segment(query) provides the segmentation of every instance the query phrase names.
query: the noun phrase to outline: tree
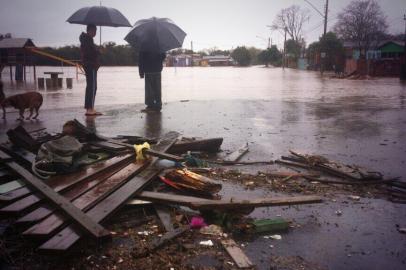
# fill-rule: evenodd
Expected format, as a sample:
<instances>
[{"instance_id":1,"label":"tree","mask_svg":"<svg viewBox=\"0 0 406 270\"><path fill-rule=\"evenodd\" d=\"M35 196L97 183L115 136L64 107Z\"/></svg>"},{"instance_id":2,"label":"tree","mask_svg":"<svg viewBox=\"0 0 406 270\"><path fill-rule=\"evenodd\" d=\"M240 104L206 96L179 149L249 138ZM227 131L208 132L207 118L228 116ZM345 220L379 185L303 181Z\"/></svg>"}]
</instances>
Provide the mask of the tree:
<instances>
[{"instance_id":1,"label":"tree","mask_svg":"<svg viewBox=\"0 0 406 270\"><path fill-rule=\"evenodd\" d=\"M218 47L215 47L208 49L208 53L210 56L223 55L227 56L230 55L230 51L226 50L222 50L217 48Z\"/></svg>"},{"instance_id":2,"label":"tree","mask_svg":"<svg viewBox=\"0 0 406 270\"><path fill-rule=\"evenodd\" d=\"M268 50L264 50L259 53L258 58L259 63L263 64L267 67L268 67L271 60L271 54L270 49L266 49Z\"/></svg>"},{"instance_id":3,"label":"tree","mask_svg":"<svg viewBox=\"0 0 406 270\"><path fill-rule=\"evenodd\" d=\"M251 65L255 65L259 64L258 59L258 55L260 54L261 50L255 47L250 47L248 48L247 48L249 52L251 61L250 62Z\"/></svg>"},{"instance_id":4,"label":"tree","mask_svg":"<svg viewBox=\"0 0 406 270\"><path fill-rule=\"evenodd\" d=\"M338 67L344 64L339 60L343 58L344 51L342 43L338 38L335 33L331 32L327 32L324 36L320 37L319 41L311 43L308 47L307 51L307 55L309 60L309 64L313 66L315 65L314 60L316 57L320 56L321 51L322 52L326 53L326 57L323 61L324 68L328 70L333 68L333 64Z\"/></svg>"},{"instance_id":5,"label":"tree","mask_svg":"<svg viewBox=\"0 0 406 270\"><path fill-rule=\"evenodd\" d=\"M240 47L238 47L232 51L231 55L234 60L241 66L249 66L251 62L251 56L249 50L244 46Z\"/></svg>"},{"instance_id":6,"label":"tree","mask_svg":"<svg viewBox=\"0 0 406 270\"><path fill-rule=\"evenodd\" d=\"M310 19L309 10L305 9L301 9L298 5L293 5L289 7L281 10L277 15L271 27L274 30L279 30L286 31L292 40L297 41L302 40L302 28L304 23Z\"/></svg>"},{"instance_id":7,"label":"tree","mask_svg":"<svg viewBox=\"0 0 406 270\"><path fill-rule=\"evenodd\" d=\"M341 64L338 59L342 59L342 57L344 53L342 42L337 38L336 34L332 32L328 32L320 38L319 43L320 48L320 52L324 52L326 53L326 57L324 61L324 62L325 69L332 69L334 64L336 66Z\"/></svg>"},{"instance_id":8,"label":"tree","mask_svg":"<svg viewBox=\"0 0 406 270\"><path fill-rule=\"evenodd\" d=\"M299 58L300 56L301 48L303 47L302 45L303 43L297 41L292 39L290 39L286 41L286 53L291 57L295 59Z\"/></svg>"},{"instance_id":9,"label":"tree","mask_svg":"<svg viewBox=\"0 0 406 270\"><path fill-rule=\"evenodd\" d=\"M377 45L383 35L387 29L386 17L383 13L378 3L374 0L354 0L341 12L337 16L338 20L334 27L334 30L340 39L356 42L362 56L365 57L368 50L375 45Z\"/></svg>"},{"instance_id":10,"label":"tree","mask_svg":"<svg viewBox=\"0 0 406 270\"><path fill-rule=\"evenodd\" d=\"M258 61L261 63L266 65L267 68L269 64L271 64L275 66L279 66L281 65L282 55L280 51L278 50L276 45L274 45L272 46L266 50L261 51L258 56Z\"/></svg>"}]
</instances>

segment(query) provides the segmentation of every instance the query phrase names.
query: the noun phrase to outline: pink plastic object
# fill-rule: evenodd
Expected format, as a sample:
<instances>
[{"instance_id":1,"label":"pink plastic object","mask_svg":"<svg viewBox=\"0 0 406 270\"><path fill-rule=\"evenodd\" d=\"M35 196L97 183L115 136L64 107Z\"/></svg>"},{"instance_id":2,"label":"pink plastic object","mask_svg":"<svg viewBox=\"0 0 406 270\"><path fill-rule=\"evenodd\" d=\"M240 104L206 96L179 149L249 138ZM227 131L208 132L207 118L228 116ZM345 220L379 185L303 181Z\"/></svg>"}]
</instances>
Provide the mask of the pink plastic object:
<instances>
[{"instance_id":1,"label":"pink plastic object","mask_svg":"<svg viewBox=\"0 0 406 270\"><path fill-rule=\"evenodd\" d=\"M205 223L203 218L201 217L194 217L191 219L190 226L193 229L199 229L206 226L208 225Z\"/></svg>"}]
</instances>

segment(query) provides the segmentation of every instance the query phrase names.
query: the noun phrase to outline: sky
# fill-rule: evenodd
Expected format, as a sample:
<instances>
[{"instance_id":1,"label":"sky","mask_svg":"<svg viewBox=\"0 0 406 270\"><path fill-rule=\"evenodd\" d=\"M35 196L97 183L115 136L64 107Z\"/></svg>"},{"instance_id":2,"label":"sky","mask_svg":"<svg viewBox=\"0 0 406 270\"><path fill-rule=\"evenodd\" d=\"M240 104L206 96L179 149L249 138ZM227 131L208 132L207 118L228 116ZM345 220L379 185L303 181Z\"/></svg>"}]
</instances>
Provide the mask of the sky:
<instances>
[{"instance_id":1,"label":"sky","mask_svg":"<svg viewBox=\"0 0 406 270\"><path fill-rule=\"evenodd\" d=\"M294 4L309 10L311 18L304 26L304 37L307 44L317 40L323 32L323 17L303 0L158 0L105 0L99 1L89 0L0 0L0 34L10 33L15 37L25 37L33 39L35 45L39 47L46 46L57 47L67 45L77 45L80 32L85 30L85 26L66 23L66 19L77 10L82 7L102 4L102 5L118 9L133 25L137 20L153 17L166 17L171 19L188 34L182 46L190 50L192 40L194 51L216 47L220 49L230 49L240 46L254 46L258 48L266 48L268 38L279 47L283 44L283 35L277 31L272 31L266 26L271 25L279 11ZM406 0L377 0L386 16L390 33L403 33L405 29L405 23L402 15L406 13ZM116 28L108 27L102 27L102 43L112 41L118 44L127 44L123 39L131 29L127 27ZM336 16L352 0L329 0L328 30L332 28L337 21ZM325 0L308 0L320 11L324 10ZM99 43L99 35L94 39Z\"/></svg>"}]
</instances>

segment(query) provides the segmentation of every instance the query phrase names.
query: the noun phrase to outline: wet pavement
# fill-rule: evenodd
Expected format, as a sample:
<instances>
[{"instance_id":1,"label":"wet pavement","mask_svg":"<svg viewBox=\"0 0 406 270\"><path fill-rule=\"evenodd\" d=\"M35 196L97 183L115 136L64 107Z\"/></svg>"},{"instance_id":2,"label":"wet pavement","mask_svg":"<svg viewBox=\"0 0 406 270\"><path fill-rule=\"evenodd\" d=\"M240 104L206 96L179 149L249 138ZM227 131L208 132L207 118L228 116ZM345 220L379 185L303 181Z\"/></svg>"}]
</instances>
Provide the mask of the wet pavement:
<instances>
[{"instance_id":1,"label":"wet pavement","mask_svg":"<svg viewBox=\"0 0 406 270\"><path fill-rule=\"evenodd\" d=\"M307 153L319 154L344 163L361 165L383 173L386 177L406 176L406 85L400 84L397 79L380 79L364 81L354 81L320 78L318 74L310 72L260 68L255 67L247 69L179 69L175 71L167 68L164 74L164 105L162 113L142 114L142 80L127 81L129 87L122 90L124 96L108 100L115 93L107 88L113 84L113 78L101 80L97 102L98 108L105 115L97 117L84 117L81 105L83 94L83 81L78 81L73 90L43 91L46 100L38 121L26 121L22 123L28 131L44 127L51 132L61 132L63 123L74 118L108 136L123 135L159 136L173 129L188 137L224 137L222 149L231 151L248 142L250 150L242 160L272 160L287 154L289 149L294 149ZM244 250L260 269L269 269L270 255L298 256L330 269L406 269L406 235L398 232L395 226L406 227L406 206L382 200L362 198L360 202L353 202L338 194L334 200L328 199L322 204L295 207L258 208L250 216L257 218L270 218L280 215L284 218L293 219L299 226L282 235L282 240L263 239L262 235L245 244ZM263 189L247 190L242 187L228 187L223 196L257 197L271 192ZM10 112L7 121L0 121L0 139L4 139L6 130L18 125L16 112ZM247 166L238 168L252 173L274 169L270 166ZM128 68L128 78L137 70ZM6 93L11 93L14 86L9 85ZM339 209L343 213L340 217L334 213ZM185 91L177 90L177 85Z\"/></svg>"}]
</instances>

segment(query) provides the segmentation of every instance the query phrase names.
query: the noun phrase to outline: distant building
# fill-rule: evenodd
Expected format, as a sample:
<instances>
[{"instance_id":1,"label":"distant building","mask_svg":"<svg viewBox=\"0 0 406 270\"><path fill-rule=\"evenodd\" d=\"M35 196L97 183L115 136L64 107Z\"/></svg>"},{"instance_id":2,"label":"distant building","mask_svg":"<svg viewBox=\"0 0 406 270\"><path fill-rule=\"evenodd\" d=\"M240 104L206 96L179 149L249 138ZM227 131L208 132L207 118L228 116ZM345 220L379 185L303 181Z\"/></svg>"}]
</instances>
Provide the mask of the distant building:
<instances>
[{"instance_id":1,"label":"distant building","mask_svg":"<svg viewBox=\"0 0 406 270\"><path fill-rule=\"evenodd\" d=\"M343 43L345 51L345 73L349 74L356 71L361 74L368 74L372 76L398 76L400 72L401 63L404 51L404 41L385 40L374 45L365 53L360 49L357 42L347 41ZM365 54L365 59L360 59L361 52Z\"/></svg>"},{"instance_id":2,"label":"distant building","mask_svg":"<svg viewBox=\"0 0 406 270\"><path fill-rule=\"evenodd\" d=\"M231 56L219 55L216 55L212 56L203 56L200 66L232 66L235 64L233 59Z\"/></svg>"},{"instance_id":3,"label":"distant building","mask_svg":"<svg viewBox=\"0 0 406 270\"><path fill-rule=\"evenodd\" d=\"M1 72L5 66L9 66L10 70L10 79L13 79L12 67L14 66L16 71L15 76L15 80L19 81L26 80L26 66L34 66L34 81L36 77L34 58L31 51L30 52L29 47L36 47L30 38L9 38L7 35L0 40L0 78L1 76Z\"/></svg>"},{"instance_id":4,"label":"distant building","mask_svg":"<svg viewBox=\"0 0 406 270\"><path fill-rule=\"evenodd\" d=\"M166 61L166 66L181 67L188 67L192 66L230 66L234 65L234 60L229 56L220 55L210 56L203 56L203 57L199 54L192 54L194 55L186 54L181 54L177 55L171 55L167 56Z\"/></svg>"},{"instance_id":5,"label":"distant building","mask_svg":"<svg viewBox=\"0 0 406 270\"><path fill-rule=\"evenodd\" d=\"M403 57L404 53L404 41L385 41L387 42L382 42L378 48L380 52L380 58L385 59L400 59Z\"/></svg>"}]
</instances>

